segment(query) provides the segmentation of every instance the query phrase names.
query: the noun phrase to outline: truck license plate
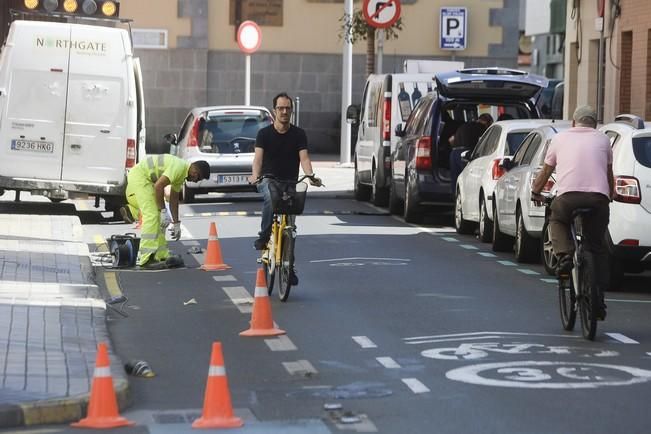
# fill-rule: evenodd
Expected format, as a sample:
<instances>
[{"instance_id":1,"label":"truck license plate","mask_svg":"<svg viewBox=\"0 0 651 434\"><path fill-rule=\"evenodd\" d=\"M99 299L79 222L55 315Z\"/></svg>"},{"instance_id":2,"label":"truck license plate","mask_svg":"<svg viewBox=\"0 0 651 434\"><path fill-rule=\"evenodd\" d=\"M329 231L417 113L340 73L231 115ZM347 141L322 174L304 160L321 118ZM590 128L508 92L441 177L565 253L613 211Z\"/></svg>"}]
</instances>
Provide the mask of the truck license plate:
<instances>
[{"instance_id":1,"label":"truck license plate","mask_svg":"<svg viewBox=\"0 0 651 434\"><path fill-rule=\"evenodd\" d=\"M54 143L52 142L25 140L20 139L18 140L12 140L11 145L11 149L17 151L22 151L42 153L53 153L54 149Z\"/></svg>"}]
</instances>

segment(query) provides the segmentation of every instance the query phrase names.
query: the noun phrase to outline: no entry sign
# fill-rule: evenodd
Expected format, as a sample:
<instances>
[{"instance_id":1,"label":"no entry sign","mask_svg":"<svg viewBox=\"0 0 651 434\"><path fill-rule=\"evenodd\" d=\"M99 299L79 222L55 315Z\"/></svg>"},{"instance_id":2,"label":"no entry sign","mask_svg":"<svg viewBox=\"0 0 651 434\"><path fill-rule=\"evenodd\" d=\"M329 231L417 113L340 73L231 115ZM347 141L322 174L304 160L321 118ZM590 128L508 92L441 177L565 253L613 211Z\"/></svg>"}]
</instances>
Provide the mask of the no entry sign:
<instances>
[{"instance_id":1,"label":"no entry sign","mask_svg":"<svg viewBox=\"0 0 651 434\"><path fill-rule=\"evenodd\" d=\"M390 27L400 18L401 6L399 0L364 0L363 7L363 14L368 24L377 28L386 28Z\"/></svg>"}]
</instances>

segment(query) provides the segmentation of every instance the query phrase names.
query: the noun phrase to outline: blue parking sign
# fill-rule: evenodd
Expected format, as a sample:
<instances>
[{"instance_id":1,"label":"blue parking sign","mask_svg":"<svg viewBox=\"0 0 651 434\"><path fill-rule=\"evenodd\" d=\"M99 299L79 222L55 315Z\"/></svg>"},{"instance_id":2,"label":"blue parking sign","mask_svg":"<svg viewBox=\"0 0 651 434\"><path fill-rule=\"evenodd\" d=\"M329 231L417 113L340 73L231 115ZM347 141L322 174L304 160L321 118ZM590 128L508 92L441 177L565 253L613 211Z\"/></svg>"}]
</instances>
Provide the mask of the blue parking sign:
<instances>
[{"instance_id":1,"label":"blue parking sign","mask_svg":"<svg viewBox=\"0 0 651 434\"><path fill-rule=\"evenodd\" d=\"M444 50L462 50L466 49L467 39L467 19L468 17L467 8L463 7L442 7L440 10L440 48Z\"/></svg>"}]
</instances>

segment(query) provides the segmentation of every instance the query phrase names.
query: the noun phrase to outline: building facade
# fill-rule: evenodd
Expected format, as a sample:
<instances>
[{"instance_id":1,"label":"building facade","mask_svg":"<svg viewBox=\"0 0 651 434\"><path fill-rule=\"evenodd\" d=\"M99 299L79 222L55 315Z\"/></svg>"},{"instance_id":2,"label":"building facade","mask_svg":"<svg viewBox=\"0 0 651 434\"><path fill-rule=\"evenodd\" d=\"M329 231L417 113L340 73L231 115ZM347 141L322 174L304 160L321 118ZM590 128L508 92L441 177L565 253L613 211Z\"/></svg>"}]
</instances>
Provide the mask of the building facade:
<instances>
[{"instance_id":1,"label":"building facade","mask_svg":"<svg viewBox=\"0 0 651 434\"><path fill-rule=\"evenodd\" d=\"M590 104L597 108L599 85L603 86L603 122L611 122L618 113L630 113L651 121L651 2L647 0L612 0L607 2L568 2L567 6L565 68L565 87L564 110L566 117L573 112L577 105ZM599 57L599 48L602 35L599 25L600 3L606 3L603 12L603 56ZM603 69L603 79L599 80L599 61Z\"/></svg>"},{"instance_id":2,"label":"building facade","mask_svg":"<svg viewBox=\"0 0 651 434\"><path fill-rule=\"evenodd\" d=\"M320 152L339 152L342 79L342 60L341 19L344 14L344 0L122 0L120 16L134 20L131 25L136 55L140 57L143 68L147 117L148 143L160 143L164 134L178 131L184 118L191 107L209 105L243 104L245 96L245 57L239 50L236 40L236 27L242 20L252 19L260 25L262 32L262 46L252 57L251 104L271 107L273 96L283 90L300 99L300 125L306 129L313 150ZM521 0L402 0L402 29L398 39L384 41L383 72L401 72L404 59L456 60L465 62L466 67L481 66L516 67L518 50L518 19ZM439 49L440 27L440 7L466 6L468 13L466 49L452 52ZM360 42L354 46L353 71L353 102L360 102L365 81L366 42ZM353 3L356 10L362 7L360 0Z\"/></svg>"}]
</instances>

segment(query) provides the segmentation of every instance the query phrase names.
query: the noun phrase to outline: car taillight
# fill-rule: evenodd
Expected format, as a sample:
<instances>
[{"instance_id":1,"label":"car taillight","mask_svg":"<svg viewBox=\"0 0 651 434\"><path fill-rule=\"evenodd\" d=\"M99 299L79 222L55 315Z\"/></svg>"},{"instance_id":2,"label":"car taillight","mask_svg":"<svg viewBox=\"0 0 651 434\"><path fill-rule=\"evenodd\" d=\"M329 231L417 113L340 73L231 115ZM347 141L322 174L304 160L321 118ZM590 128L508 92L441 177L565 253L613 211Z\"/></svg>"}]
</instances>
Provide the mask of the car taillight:
<instances>
[{"instance_id":1,"label":"car taillight","mask_svg":"<svg viewBox=\"0 0 651 434\"><path fill-rule=\"evenodd\" d=\"M617 244L624 246L639 246L639 240L635 239L625 239L621 241Z\"/></svg>"},{"instance_id":2,"label":"car taillight","mask_svg":"<svg viewBox=\"0 0 651 434\"><path fill-rule=\"evenodd\" d=\"M197 147L198 145L198 138L199 130L200 118L195 119L195 120L191 129L187 144L187 147Z\"/></svg>"},{"instance_id":3,"label":"car taillight","mask_svg":"<svg viewBox=\"0 0 651 434\"><path fill-rule=\"evenodd\" d=\"M131 168L135 166L136 160L136 140L134 139L127 139L126 159L125 163L125 167L127 168Z\"/></svg>"},{"instance_id":4,"label":"car taillight","mask_svg":"<svg viewBox=\"0 0 651 434\"><path fill-rule=\"evenodd\" d=\"M506 169L500 164L502 160L503 159L494 159L493 161L492 168L492 172L491 170L493 180L497 180L501 177L506 173Z\"/></svg>"},{"instance_id":5,"label":"car taillight","mask_svg":"<svg viewBox=\"0 0 651 434\"><path fill-rule=\"evenodd\" d=\"M419 139L416 146L416 170L428 170L432 168L431 147L431 137L425 136Z\"/></svg>"},{"instance_id":6,"label":"car taillight","mask_svg":"<svg viewBox=\"0 0 651 434\"><path fill-rule=\"evenodd\" d=\"M385 96L383 108L384 110L382 129L382 135L384 141L389 141L391 138L391 96L387 97Z\"/></svg>"},{"instance_id":7,"label":"car taillight","mask_svg":"<svg viewBox=\"0 0 651 434\"><path fill-rule=\"evenodd\" d=\"M542 191L543 193L547 193L551 192L555 184L555 181L553 173L548 179L543 187ZM540 168L533 173L531 178L530 181L530 189L532 189L534 184L535 180L540 172L541 170Z\"/></svg>"},{"instance_id":8,"label":"car taillight","mask_svg":"<svg viewBox=\"0 0 651 434\"><path fill-rule=\"evenodd\" d=\"M641 203L641 198L639 182L636 178L627 176L617 176L615 179L615 194L614 201L625 203L637 204Z\"/></svg>"}]
</instances>

